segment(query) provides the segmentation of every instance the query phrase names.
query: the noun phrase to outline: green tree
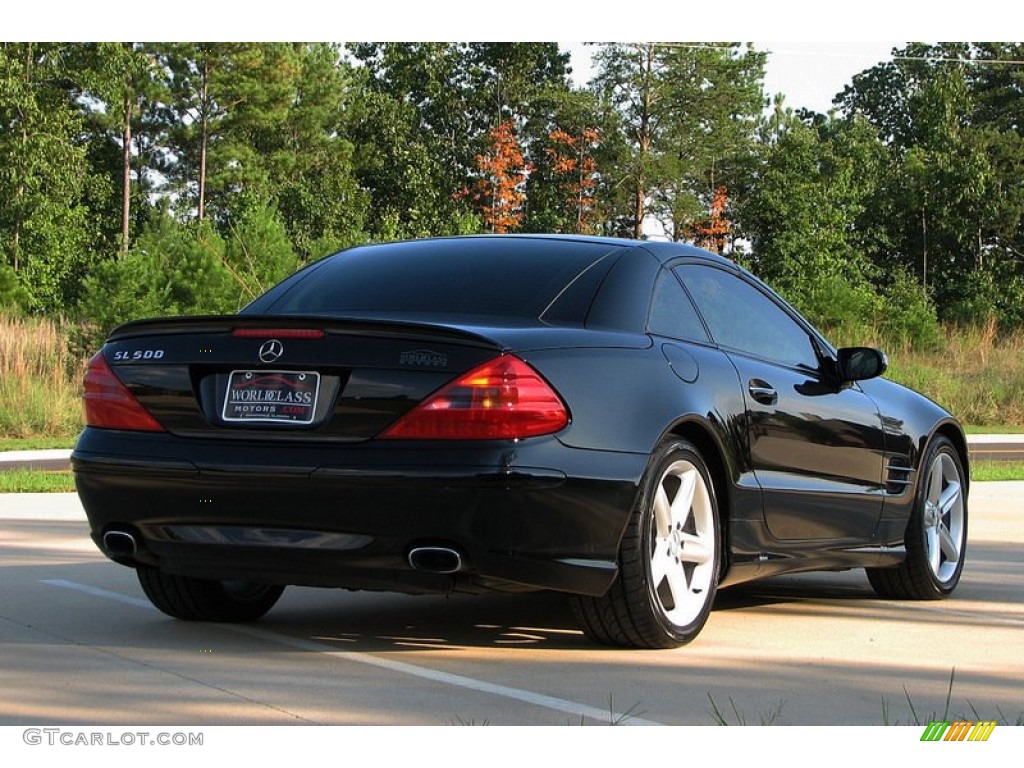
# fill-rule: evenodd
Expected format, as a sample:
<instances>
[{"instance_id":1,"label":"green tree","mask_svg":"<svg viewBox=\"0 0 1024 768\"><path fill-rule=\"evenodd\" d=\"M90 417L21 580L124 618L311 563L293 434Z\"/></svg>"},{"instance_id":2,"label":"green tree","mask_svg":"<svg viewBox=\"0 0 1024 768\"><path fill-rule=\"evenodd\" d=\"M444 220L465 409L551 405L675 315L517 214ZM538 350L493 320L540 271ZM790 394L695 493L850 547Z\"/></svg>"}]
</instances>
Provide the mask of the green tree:
<instances>
[{"instance_id":1,"label":"green tree","mask_svg":"<svg viewBox=\"0 0 1024 768\"><path fill-rule=\"evenodd\" d=\"M613 164L618 195L610 202L622 223L621 233L637 238L642 238L648 202L660 180L658 164L664 134L662 125L666 117L664 108L670 75L662 59L662 50L650 43L644 44L602 46L594 57L599 71L592 84L602 102L619 117L619 128L623 141L605 146L618 149L618 154L609 157L609 165Z\"/></svg>"},{"instance_id":2,"label":"green tree","mask_svg":"<svg viewBox=\"0 0 1024 768\"><path fill-rule=\"evenodd\" d=\"M293 44L288 56L291 66L287 109L262 122L252 123L247 131L248 140L258 155L251 160L265 171L264 196L275 206L298 253L305 261L363 240L369 198L359 186L354 167L354 145L347 135L344 114L353 98L354 76L350 67L339 60L339 50L334 44ZM253 205L258 209L262 204L261 200Z\"/></svg>"},{"instance_id":3,"label":"green tree","mask_svg":"<svg viewBox=\"0 0 1024 768\"><path fill-rule=\"evenodd\" d=\"M707 216L718 185L730 185L730 177L738 158L751 150L763 101L762 87L764 54L737 43L693 44L644 43L604 45L595 57L599 70L593 84L598 94L619 116L624 140L618 145L620 155L609 159L608 168L617 178L618 197L614 202L633 237L642 237L646 218L654 215L674 239L689 238L694 220Z\"/></svg>"},{"instance_id":4,"label":"green tree","mask_svg":"<svg viewBox=\"0 0 1024 768\"><path fill-rule=\"evenodd\" d=\"M232 312L245 302L246 293L226 266L226 244L209 222L180 223L167 216L156 220L138 237L127 255L120 259L109 259L96 265L84 282L83 294L79 307L79 316L92 326L92 335L82 341L83 348L95 347L112 328L126 321L146 317Z\"/></svg>"},{"instance_id":5,"label":"green tree","mask_svg":"<svg viewBox=\"0 0 1024 768\"><path fill-rule=\"evenodd\" d=\"M0 315L16 315L21 314L22 310L29 305L30 298L28 293L21 285L16 272L9 265L0 263Z\"/></svg>"},{"instance_id":6,"label":"green tree","mask_svg":"<svg viewBox=\"0 0 1024 768\"><path fill-rule=\"evenodd\" d=\"M610 127L603 121L593 92L587 89L561 91L550 90L543 96L547 109L547 134L532 139L530 150L532 167L527 188L527 216L523 229L534 232L597 233L603 232L606 219L605 201L613 196L605 186L613 183L612 176L603 173L607 137L616 138L616 127Z\"/></svg>"},{"instance_id":7,"label":"green tree","mask_svg":"<svg viewBox=\"0 0 1024 768\"><path fill-rule=\"evenodd\" d=\"M484 133L509 120L515 121L517 132L538 135L544 132L549 124L551 98L568 90L569 54L560 52L557 43L531 42L468 43L464 58L468 99L474 118L476 133Z\"/></svg>"},{"instance_id":8,"label":"green tree","mask_svg":"<svg viewBox=\"0 0 1024 768\"><path fill-rule=\"evenodd\" d=\"M467 184L472 169L477 139L467 101L465 45L446 43L368 43L349 46L349 51L361 65L359 93L347 113L348 134L354 143L355 175L370 197L369 209L374 213L365 226L372 239L390 239L480 231L482 225L458 194Z\"/></svg>"},{"instance_id":9,"label":"green tree","mask_svg":"<svg viewBox=\"0 0 1024 768\"><path fill-rule=\"evenodd\" d=\"M527 161L536 163L544 139L554 127L553 114L560 98L569 93L568 57L553 43L367 43L350 46L349 50L362 66L366 85L353 110L350 133L354 138L358 178L371 195L374 218L367 226L376 238L402 237L484 230L490 226L474 214L463 191L472 186L477 170L476 158L489 153L491 131L511 121ZM529 223L530 211L527 207L525 225Z\"/></svg>"},{"instance_id":10,"label":"green tree","mask_svg":"<svg viewBox=\"0 0 1024 768\"><path fill-rule=\"evenodd\" d=\"M232 224L229 236L225 239L222 257L223 265L235 281L238 296L236 303L239 307L251 301L297 269L299 264L284 224L274 209L268 206L250 208L243 212L236 224Z\"/></svg>"},{"instance_id":11,"label":"green tree","mask_svg":"<svg viewBox=\"0 0 1024 768\"><path fill-rule=\"evenodd\" d=\"M874 317L877 302L876 293L870 282L871 267L864 254L856 225L873 193L885 149L864 120L845 121L826 119L809 125L791 113L776 121L781 129L766 146L746 203L738 208L744 228L752 235L751 267L819 325L831 328L853 319Z\"/></svg>"},{"instance_id":12,"label":"green tree","mask_svg":"<svg viewBox=\"0 0 1024 768\"><path fill-rule=\"evenodd\" d=\"M201 221L211 215L221 224L239 206L258 205L272 195L261 139L282 128L295 95L294 83L299 67L291 45L272 43L201 43L167 45L160 51L170 73L172 99L169 110L176 129L171 133L168 149L176 159L168 172L181 203Z\"/></svg>"},{"instance_id":13,"label":"green tree","mask_svg":"<svg viewBox=\"0 0 1024 768\"><path fill-rule=\"evenodd\" d=\"M663 182L654 190L651 213L660 220L663 228L677 240L690 239L695 224L711 215L718 188L737 189L739 176L752 152L765 101L762 85L766 55L740 43L715 43L703 45L671 47L664 56L669 77L664 103L670 117L664 124L665 151L661 162Z\"/></svg>"},{"instance_id":14,"label":"green tree","mask_svg":"<svg viewBox=\"0 0 1024 768\"><path fill-rule=\"evenodd\" d=\"M1012 97L1020 81L993 58L1014 53L1001 44L946 43L933 46L915 43L895 52L897 57L859 74L836 101L847 115L864 115L890 149L890 162L885 193L878 197L876 221L887 229L887 248L872 255L882 270L893 264L910 271L932 290L941 319L977 322L996 311L1007 321L1012 313L998 285L1014 285L1022 274L1020 223L1024 210L1020 172L1024 164L1024 145L1015 116L1020 112Z\"/></svg>"},{"instance_id":15,"label":"green tree","mask_svg":"<svg viewBox=\"0 0 1024 768\"><path fill-rule=\"evenodd\" d=\"M77 58L80 63L81 102L89 135L89 156L95 173L108 180L104 188L120 188L120 203L116 218L120 223L116 246L123 256L129 249L134 223L138 226L145 221L150 210L149 197L159 193L160 152L166 143L167 126L158 106L167 100L166 81L158 57L151 47L138 43L97 43L81 45ZM114 204L112 195L107 201L94 197L96 214L105 206L113 212Z\"/></svg>"},{"instance_id":16,"label":"green tree","mask_svg":"<svg viewBox=\"0 0 1024 768\"><path fill-rule=\"evenodd\" d=\"M88 171L84 149L77 140L82 130L82 122L69 94L74 90L73 45L45 43L0 43L0 201L0 262L12 267L27 297L28 310L60 314L74 297L89 260L89 212L82 202Z\"/></svg>"}]
</instances>

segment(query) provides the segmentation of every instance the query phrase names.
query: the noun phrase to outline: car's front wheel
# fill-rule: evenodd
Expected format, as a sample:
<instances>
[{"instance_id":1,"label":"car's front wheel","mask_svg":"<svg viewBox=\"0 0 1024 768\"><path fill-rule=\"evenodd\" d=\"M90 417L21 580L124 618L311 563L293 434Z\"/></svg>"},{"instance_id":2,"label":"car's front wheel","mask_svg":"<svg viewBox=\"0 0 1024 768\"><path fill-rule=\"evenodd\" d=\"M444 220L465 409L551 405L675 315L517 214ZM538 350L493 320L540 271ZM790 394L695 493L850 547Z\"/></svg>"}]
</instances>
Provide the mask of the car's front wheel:
<instances>
[{"instance_id":1,"label":"car's front wheel","mask_svg":"<svg viewBox=\"0 0 1024 768\"><path fill-rule=\"evenodd\" d=\"M243 622L257 620L274 606L283 592L283 586L247 581L224 581L208 580L165 573L156 568L139 566L136 570L140 585L152 604L166 614L179 619L195 621L226 622Z\"/></svg>"},{"instance_id":2,"label":"car's front wheel","mask_svg":"<svg viewBox=\"0 0 1024 768\"><path fill-rule=\"evenodd\" d=\"M701 631L711 610L720 571L721 543L719 512L713 485L702 455L691 443L672 439L654 454L642 493L622 541L618 577L604 597L574 597L573 603L577 618L587 635L604 644L649 648L670 648L690 642Z\"/></svg>"},{"instance_id":3,"label":"car's front wheel","mask_svg":"<svg viewBox=\"0 0 1024 768\"><path fill-rule=\"evenodd\" d=\"M922 473L905 539L906 559L898 568L867 569L869 581L879 597L893 599L938 599L950 595L957 586L964 566L967 534L967 477L958 452L947 438L939 436L931 443L922 466Z\"/></svg>"}]
</instances>

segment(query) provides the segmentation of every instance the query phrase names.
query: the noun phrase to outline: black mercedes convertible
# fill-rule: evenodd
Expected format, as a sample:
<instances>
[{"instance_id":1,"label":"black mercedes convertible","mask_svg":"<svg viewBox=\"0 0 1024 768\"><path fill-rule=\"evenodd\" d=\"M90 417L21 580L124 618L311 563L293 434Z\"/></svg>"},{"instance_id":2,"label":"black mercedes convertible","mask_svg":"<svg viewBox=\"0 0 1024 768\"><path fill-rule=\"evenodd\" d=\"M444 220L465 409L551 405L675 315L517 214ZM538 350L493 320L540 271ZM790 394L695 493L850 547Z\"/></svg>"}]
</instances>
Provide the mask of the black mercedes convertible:
<instances>
[{"instance_id":1,"label":"black mercedes convertible","mask_svg":"<svg viewBox=\"0 0 1024 768\"><path fill-rule=\"evenodd\" d=\"M957 420L930 400L883 378L886 356L872 347L835 348L771 289L727 259L684 244L573 236L525 235L444 238L355 247L318 261L286 279L235 315L141 320L114 329L87 369L84 392L86 424L72 456L77 485L97 545L110 559L135 569L146 596L163 612L188 621L250 621L266 613L289 584L416 593L553 590L568 594L585 634L604 644L670 648L692 640L704 626L718 588L782 573L863 568L882 598L933 599L951 594L963 569L967 529L968 455Z\"/></svg>"}]
</instances>

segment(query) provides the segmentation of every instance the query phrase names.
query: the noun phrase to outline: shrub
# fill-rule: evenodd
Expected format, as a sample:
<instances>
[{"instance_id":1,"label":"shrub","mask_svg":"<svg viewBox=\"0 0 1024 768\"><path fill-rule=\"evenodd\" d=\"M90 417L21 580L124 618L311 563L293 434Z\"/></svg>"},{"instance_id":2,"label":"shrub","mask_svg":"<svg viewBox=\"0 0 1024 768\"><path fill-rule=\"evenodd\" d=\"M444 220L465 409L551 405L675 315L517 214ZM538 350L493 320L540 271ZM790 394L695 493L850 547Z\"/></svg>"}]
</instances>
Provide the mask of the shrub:
<instances>
[{"instance_id":1,"label":"shrub","mask_svg":"<svg viewBox=\"0 0 1024 768\"><path fill-rule=\"evenodd\" d=\"M16 272L10 267L4 264L0 264L0 311L4 312L9 315L19 314L29 304L30 298L27 291L21 286Z\"/></svg>"},{"instance_id":2,"label":"shrub","mask_svg":"<svg viewBox=\"0 0 1024 768\"><path fill-rule=\"evenodd\" d=\"M209 225L182 225L165 218L140 236L132 250L123 258L98 263L84 283L84 294L78 308L85 325L85 345L95 347L112 328L126 321L147 317L231 312L238 308L240 291L225 263L225 243Z\"/></svg>"},{"instance_id":3,"label":"shrub","mask_svg":"<svg viewBox=\"0 0 1024 768\"><path fill-rule=\"evenodd\" d=\"M925 290L906 272L901 270L895 272L891 283L883 294L882 308L879 313L879 327L888 339L903 348L912 346L919 349L935 349L941 340L941 332L934 305Z\"/></svg>"},{"instance_id":4,"label":"shrub","mask_svg":"<svg viewBox=\"0 0 1024 768\"><path fill-rule=\"evenodd\" d=\"M231 227L224 251L224 266L233 278L238 295L236 305L240 306L251 301L297 269L299 264L283 224L274 209L266 206L257 206L246 210L239 222Z\"/></svg>"}]
</instances>

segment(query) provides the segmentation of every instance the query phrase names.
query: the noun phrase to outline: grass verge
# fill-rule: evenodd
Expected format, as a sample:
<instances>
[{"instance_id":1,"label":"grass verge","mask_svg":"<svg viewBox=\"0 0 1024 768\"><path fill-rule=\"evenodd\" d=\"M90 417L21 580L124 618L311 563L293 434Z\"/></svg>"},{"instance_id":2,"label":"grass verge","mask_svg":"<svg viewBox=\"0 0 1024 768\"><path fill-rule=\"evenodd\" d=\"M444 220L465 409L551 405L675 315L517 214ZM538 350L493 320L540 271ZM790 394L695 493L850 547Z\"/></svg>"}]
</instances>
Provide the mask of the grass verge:
<instances>
[{"instance_id":1,"label":"grass verge","mask_svg":"<svg viewBox=\"0 0 1024 768\"><path fill-rule=\"evenodd\" d=\"M1024 480L1024 462L1014 461L979 461L971 463L971 479L976 482L999 481L1017 481Z\"/></svg>"},{"instance_id":2,"label":"grass verge","mask_svg":"<svg viewBox=\"0 0 1024 768\"><path fill-rule=\"evenodd\" d=\"M1020 425L1013 424L1009 425L982 426L976 425L965 425L964 430L967 435L992 434L1008 435L1009 434L1024 434L1024 426Z\"/></svg>"},{"instance_id":3,"label":"grass verge","mask_svg":"<svg viewBox=\"0 0 1024 768\"><path fill-rule=\"evenodd\" d=\"M34 437L32 438L0 438L0 452L63 449L73 449L75 442L75 437Z\"/></svg>"},{"instance_id":4,"label":"grass verge","mask_svg":"<svg viewBox=\"0 0 1024 768\"><path fill-rule=\"evenodd\" d=\"M49 472L45 471L18 469L9 471L0 471L0 493L69 493L75 491L73 474L69 471Z\"/></svg>"}]
</instances>

